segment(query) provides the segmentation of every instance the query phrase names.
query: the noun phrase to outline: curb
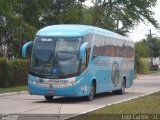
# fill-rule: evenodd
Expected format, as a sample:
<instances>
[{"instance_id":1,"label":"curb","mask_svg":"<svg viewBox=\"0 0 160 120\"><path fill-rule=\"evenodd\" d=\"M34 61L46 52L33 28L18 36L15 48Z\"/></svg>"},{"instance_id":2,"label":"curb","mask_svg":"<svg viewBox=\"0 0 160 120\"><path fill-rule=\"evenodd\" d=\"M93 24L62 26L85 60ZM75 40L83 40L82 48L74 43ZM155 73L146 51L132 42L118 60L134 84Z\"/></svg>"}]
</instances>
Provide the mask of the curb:
<instances>
[{"instance_id":1,"label":"curb","mask_svg":"<svg viewBox=\"0 0 160 120\"><path fill-rule=\"evenodd\" d=\"M0 94L0 97L9 96L14 95L27 94L29 92L27 91L22 91L18 92L14 92L4 93Z\"/></svg>"}]
</instances>

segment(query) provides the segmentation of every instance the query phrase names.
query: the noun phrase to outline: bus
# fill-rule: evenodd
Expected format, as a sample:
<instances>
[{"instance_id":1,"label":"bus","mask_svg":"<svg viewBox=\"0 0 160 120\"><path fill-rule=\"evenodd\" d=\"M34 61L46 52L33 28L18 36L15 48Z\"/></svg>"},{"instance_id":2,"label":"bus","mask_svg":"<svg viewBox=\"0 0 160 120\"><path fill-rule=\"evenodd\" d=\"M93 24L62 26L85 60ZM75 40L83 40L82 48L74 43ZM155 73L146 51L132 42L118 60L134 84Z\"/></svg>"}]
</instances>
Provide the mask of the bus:
<instances>
[{"instance_id":1,"label":"bus","mask_svg":"<svg viewBox=\"0 0 160 120\"><path fill-rule=\"evenodd\" d=\"M39 95L44 96L47 101L52 100L54 96L58 96L77 97L85 96L88 100L92 100L94 98L95 94L107 92L112 92L118 94L125 94L125 88L129 88L133 85L134 69L134 42L130 39L113 32L100 28L92 26L84 25L67 25L54 25L45 27L39 30L36 34L35 39L24 44L22 48L22 56L26 58L26 53L28 46L33 45L32 50L30 62L30 66L28 76L28 90L31 95Z\"/></svg>"}]
</instances>

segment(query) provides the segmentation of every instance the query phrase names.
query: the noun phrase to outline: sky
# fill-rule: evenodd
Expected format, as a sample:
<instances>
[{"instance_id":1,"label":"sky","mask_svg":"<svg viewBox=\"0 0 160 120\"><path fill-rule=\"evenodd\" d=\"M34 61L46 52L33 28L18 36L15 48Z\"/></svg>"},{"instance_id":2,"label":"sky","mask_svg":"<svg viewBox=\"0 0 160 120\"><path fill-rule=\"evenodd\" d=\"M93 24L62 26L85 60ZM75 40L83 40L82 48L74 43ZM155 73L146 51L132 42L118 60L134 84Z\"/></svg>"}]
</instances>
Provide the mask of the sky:
<instances>
[{"instance_id":1,"label":"sky","mask_svg":"<svg viewBox=\"0 0 160 120\"><path fill-rule=\"evenodd\" d=\"M133 39L134 42L141 40L144 38L146 38L146 35L149 34L149 31L151 28L152 34L156 34L153 36L159 36L160 38L160 30L156 30L154 27L154 26L147 22L145 24L141 22L138 26L134 26L136 27L132 30L130 30L128 34L131 39ZM156 7L151 9L154 13L154 17L159 23L160 25L160 0L157 0L157 4ZM92 2L91 4L90 0L87 0L85 4L88 6L92 6Z\"/></svg>"}]
</instances>

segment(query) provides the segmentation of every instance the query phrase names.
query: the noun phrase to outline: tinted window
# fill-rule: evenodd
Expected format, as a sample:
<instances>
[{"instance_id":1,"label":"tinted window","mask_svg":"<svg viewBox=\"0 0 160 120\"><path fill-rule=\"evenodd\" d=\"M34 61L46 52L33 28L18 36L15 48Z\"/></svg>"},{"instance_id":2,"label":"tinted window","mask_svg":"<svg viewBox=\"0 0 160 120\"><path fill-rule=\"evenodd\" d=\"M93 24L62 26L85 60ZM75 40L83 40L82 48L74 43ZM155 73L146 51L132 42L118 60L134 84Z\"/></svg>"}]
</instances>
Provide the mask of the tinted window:
<instances>
[{"instance_id":1,"label":"tinted window","mask_svg":"<svg viewBox=\"0 0 160 120\"><path fill-rule=\"evenodd\" d=\"M120 57L125 57L130 58L134 56L134 50L132 46L131 45L132 43L131 42L119 39L117 39L105 36L95 35L94 46L93 55L100 56L105 56Z\"/></svg>"}]
</instances>

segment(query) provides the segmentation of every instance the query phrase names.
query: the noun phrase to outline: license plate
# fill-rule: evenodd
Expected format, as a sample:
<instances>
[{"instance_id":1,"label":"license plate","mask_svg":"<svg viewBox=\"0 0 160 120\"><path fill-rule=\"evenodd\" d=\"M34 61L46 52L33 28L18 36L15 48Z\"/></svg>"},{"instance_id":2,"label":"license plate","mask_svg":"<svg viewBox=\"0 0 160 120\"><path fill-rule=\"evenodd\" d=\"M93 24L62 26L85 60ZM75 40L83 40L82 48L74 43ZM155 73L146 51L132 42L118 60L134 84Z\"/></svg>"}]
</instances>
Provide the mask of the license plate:
<instances>
[{"instance_id":1,"label":"license plate","mask_svg":"<svg viewBox=\"0 0 160 120\"><path fill-rule=\"evenodd\" d=\"M56 92L53 90L47 90L47 93L50 94L54 94Z\"/></svg>"}]
</instances>

